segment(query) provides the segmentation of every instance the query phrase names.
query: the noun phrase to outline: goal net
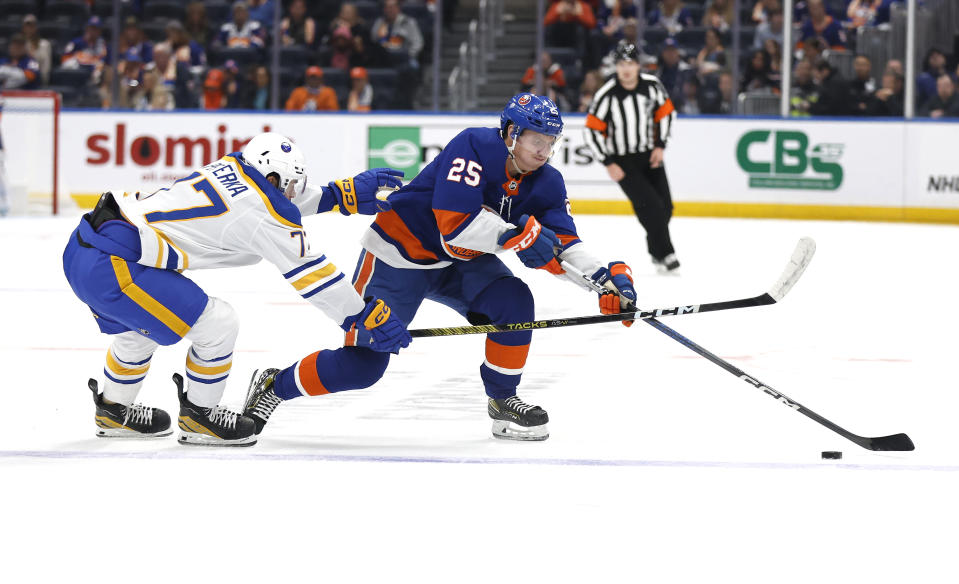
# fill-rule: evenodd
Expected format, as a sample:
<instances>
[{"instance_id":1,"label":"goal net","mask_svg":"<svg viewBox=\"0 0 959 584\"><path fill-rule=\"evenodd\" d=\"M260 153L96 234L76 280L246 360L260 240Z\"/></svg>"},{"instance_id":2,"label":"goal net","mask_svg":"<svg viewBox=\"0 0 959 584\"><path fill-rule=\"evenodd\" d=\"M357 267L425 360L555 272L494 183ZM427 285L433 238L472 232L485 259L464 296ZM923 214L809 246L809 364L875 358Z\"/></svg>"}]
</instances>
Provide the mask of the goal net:
<instances>
[{"instance_id":1,"label":"goal net","mask_svg":"<svg viewBox=\"0 0 959 584\"><path fill-rule=\"evenodd\" d=\"M1 198L5 189L7 211L13 215L36 214L57 214L63 207L58 172L60 94L50 91L2 91L0 95L0 139L2 143L2 153L0 157L0 178L4 179L0 187ZM0 207L5 202L0 198Z\"/></svg>"}]
</instances>

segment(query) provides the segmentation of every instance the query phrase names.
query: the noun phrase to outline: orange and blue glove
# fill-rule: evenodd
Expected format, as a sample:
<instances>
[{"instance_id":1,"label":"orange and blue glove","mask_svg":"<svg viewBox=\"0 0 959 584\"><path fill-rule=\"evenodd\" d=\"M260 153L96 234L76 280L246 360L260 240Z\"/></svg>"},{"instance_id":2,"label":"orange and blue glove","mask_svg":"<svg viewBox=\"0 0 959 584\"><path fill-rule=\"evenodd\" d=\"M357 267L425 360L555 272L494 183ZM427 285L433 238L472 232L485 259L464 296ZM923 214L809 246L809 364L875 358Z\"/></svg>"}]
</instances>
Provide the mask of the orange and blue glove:
<instances>
[{"instance_id":1,"label":"orange and blue glove","mask_svg":"<svg viewBox=\"0 0 959 584\"><path fill-rule=\"evenodd\" d=\"M518 256L525 266L537 269L544 269L553 274L559 275L565 272L557 260L556 251L562 247L558 238L553 231L543 226L532 216L522 215L519 220L519 227L503 234L498 240L498 244L507 249L515 250Z\"/></svg>"},{"instance_id":2,"label":"orange and blue glove","mask_svg":"<svg viewBox=\"0 0 959 584\"><path fill-rule=\"evenodd\" d=\"M363 172L353 177L330 182L328 186L335 198L341 214L348 215L355 214L374 215L391 209L391 204L387 201L378 199L377 194L380 189L386 188L395 190L402 186L403 171L390 168L375 168Z\"/></svg>"},{"instance_id":3,"label":"orange and blue glove","mask_svg":"<svg viewBox=\"0 0 959 584\"><path fill-rule=\"evenodd\" d=\"M602 314L618 314L625 311L635 311L637 297L632 278L631 269L624 262L615 261L608 264L608 268L600 268L590 278L608 290L599 294L599 306ZM633 320L622 321L624 326L631 327Z\"/></svg>"}]
</instances>

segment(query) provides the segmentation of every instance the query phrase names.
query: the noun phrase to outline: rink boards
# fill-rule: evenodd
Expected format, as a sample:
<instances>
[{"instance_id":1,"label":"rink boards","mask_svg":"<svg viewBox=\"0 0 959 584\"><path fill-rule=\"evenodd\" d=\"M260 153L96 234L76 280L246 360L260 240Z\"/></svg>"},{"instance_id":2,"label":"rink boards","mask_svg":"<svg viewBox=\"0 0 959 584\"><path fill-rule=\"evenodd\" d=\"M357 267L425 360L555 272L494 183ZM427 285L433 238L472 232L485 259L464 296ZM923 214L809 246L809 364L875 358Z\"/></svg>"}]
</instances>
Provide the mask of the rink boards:
<instances>
[{"instance_id":1,"label":"rink boards","mask_svg":"<svg viewBox=\"0 0 959 584\"><path fill-rule=\"evenodd\" d=\"M950 122L869 120L787 120L772 118L679 117L667 150L666 164L678 216L778 217L959 223L959 159L954 154L959 125ZM400 167L411 177L465 126L497 126L499 114L471 115L275 113L154 113L67 111L61 116L61 189L82 207L91 205L97 194L107 189L153 190L189 173L190 169L238 149L248 138L266 129L290 135L307 153L310 176L323 182L376 166ZM576 213L632 213L628 203L585 142L583 115L567 115L563 142L550 162L563 173Z\"/></svg>"}]
</instances>

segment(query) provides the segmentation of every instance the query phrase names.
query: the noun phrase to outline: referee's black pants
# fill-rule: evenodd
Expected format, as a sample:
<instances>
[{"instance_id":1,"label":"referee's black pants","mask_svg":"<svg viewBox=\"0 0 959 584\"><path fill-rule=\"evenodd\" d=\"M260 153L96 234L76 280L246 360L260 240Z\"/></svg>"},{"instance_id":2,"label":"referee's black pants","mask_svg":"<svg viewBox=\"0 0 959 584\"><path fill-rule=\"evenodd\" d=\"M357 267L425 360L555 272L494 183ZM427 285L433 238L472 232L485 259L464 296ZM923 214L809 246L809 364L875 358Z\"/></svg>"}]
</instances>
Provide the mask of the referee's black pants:
<instances>
[{"instance_id":1,"label":"referee's black pants","mask_svg":"<svg viewBox=\"0 0 959 584\"><path fill-rule=\"evenodd\" d=\"M651 168L649 163L650 151L622 156L611 156L610 160L618 164L625 173L624 178L618 183L631 202L638 220L646 231L648 252L657 260L661 260L674 251L669 232L668 225L672 215L673 207L670 190L665 170L663 164L656 168Z\"/></svg>"}]
</instances>

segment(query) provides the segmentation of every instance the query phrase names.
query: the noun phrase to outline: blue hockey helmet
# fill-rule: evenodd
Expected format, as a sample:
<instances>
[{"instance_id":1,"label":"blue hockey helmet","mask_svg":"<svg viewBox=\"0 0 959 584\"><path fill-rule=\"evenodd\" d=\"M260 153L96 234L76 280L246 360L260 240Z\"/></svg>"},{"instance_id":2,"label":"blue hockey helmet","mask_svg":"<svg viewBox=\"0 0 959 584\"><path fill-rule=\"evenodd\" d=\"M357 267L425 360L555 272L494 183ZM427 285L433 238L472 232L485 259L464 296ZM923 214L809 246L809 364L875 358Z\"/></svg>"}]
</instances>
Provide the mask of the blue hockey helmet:
<instances>
[{"instance_id":1,"label":"blue hockey helmet","mask_svg":"<svg viewBox=\"0 0 959 584\"><path fill-rule=\"evenodd\" d=\"M529 93L521 93L512 97L501 114L500 128L504 135L508 123L512 123L517 133L527 129L559 138L562 133L564 125L557 106L553 101L547 98Z\"/></svg>"}]
</instances>

